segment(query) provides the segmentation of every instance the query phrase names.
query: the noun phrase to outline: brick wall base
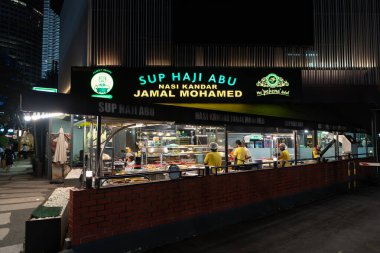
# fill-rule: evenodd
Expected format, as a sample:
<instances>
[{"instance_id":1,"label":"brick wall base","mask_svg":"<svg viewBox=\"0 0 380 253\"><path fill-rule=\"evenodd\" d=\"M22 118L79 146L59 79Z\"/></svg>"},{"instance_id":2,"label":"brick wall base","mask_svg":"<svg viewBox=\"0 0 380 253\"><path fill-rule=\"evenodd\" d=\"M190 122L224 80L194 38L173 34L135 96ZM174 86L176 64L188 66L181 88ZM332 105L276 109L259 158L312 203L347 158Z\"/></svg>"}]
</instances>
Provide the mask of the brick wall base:
<instances>
[{"instance_id":1,"label":"brick wall base","mask_svg":"<svg viewBox=\"0 0 380 253\"><path fill-rule=\"evenodd\" d=\"M294 167L243 172L231 174L152 183L91 190L71 190L70 201L69 232L74 248L81 249L81 252L110 252L110 246L113 252L124 252L128 250L141 250L154 247L190 236L204 233L225 225L235 223L248 218L265 216L294 206L311 202L337 192L347 191L349 182L357 181L356 185L375 176L373 167L356 167L357 176L353 177L354 168L352 164L348 166L348 161L338 161L329 163L315 164ZM356 159L356 164L360 161L370 161L370 159ZM351 177L348 176L349 169Z\"/></svg>"}]
</instances>

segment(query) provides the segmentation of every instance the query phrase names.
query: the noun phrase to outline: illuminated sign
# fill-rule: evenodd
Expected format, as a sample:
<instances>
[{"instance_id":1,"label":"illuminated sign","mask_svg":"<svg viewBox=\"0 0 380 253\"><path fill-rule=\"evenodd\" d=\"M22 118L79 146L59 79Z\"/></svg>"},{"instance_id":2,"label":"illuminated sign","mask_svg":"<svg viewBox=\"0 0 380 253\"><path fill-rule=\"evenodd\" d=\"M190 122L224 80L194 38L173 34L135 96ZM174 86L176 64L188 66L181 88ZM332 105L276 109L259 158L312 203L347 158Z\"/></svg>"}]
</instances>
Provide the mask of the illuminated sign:
<instances>
[{"instance_id":1,"label":"illuminated sign","mask_svg":"<svg viewBox=\"0 0 380 253\"><path fill-rule=\"evenodd\" d=\"M250 140L263 140L264 138L262 134L252 134L248 137L250 137Z\"/></svg>"},{"instance_id":2,"label":"illuminated sign","mask_svg":"<svg viewBox=\"0 0 380 253\"><path fill-rule=\"evenodd\" d=\"M57 89L55 88L39 87L34 87L31 89L35 91L48 92L57 93Z\"/></svg>"},{"instance_id":3,"label":"illuminated sign","mask_svg":"<svg viewBox=\"0 0 380 253\"><path fill-rule=\"evenodd\" d=\"M213 74L213 73L206 75L201 72L172 72L168 74L162 73L155 73L148 75L142 75L138 77L142 89L137 89L133 96L136 97L164 97L195 98L199 97L208 98L234 98L243 96L243 92L240 90L228 90L228 86L234 86L237 82L237 78L232 76L227 76L220 74Z\"/></svg>"},{"instance_id":4,"label":"illuminated sign","mask_svg":"<svg viewBox=\"0 0 380 253\"><path fill-rule=\"evenodd\" d=\"M281 77L280 77L273 73L271 73L264 77L256 83L256 86L261 88L260 90L256 91L256 95L259 96L277 95L282 96L290 96L289 83Z\"/></svg>"},{"instance_id":5,"label":"illuminated sign","mask_svg":"<svg viewBox=\"0 0 380 253\"><path fill-rule=\"evenodd\" d=\"M115 102L126 103L240 103L246 103L267 102L269 94L276 94L281 96L271 96L271 101L296 101L302 90L294 84L301 84L301 72L297 69L276 69L232 68L213 68L191 67L185 68L163 67L130 68L120 67L72 67L71 94L82 97L108 98Z\"/></svg>"},{"instance_id":6,"label":"illuminated sign","mask_svg":"<svg viewBox=\"0 0 380 253\"><path fill-rule=\"evenodd\" d=\"M93 74L94 74L91 80L91 86L92 90L97 94L93 94L92 97L96 97L103 98L112 99L112 95L108 93L112 90L114 83L113 79L111 75L113 73L109 70L105 69L100 69L93 72Z\"/></svg>"}]
</instances>

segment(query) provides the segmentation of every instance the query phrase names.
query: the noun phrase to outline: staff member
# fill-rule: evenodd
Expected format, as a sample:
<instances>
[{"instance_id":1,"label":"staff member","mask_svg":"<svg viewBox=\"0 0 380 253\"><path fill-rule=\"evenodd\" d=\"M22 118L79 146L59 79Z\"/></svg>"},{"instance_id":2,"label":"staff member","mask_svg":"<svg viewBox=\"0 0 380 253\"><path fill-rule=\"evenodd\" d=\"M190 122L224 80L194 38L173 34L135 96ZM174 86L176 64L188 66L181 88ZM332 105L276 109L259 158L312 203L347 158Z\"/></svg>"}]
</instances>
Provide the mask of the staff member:
<instances>
[{"instance_id":1,"label":"staff member","mask_svg":"<svg viewBox=\"0 0 380 253\"><path fill-rule=\"evenodd\" d=\"M126 156L126 167L131 168L133 168L135 164L135 159L132 153L127 153Z\"/></svg>"},{"instance_id":2,"label":"staff member","mask_svg":"<svg viewBox=\"0 0 380 253\"><path fill-rule=\"evenodd\" d=\"M243 165L245 162L247 155L247 153L244 147L243 146L242 142L240 140L236 140L235 145L236 143L236 149L234 151L235 165Z\"/></svg>"},{"instance_id":3,"label":"staff member","mask_svg":"<svg viewBox=\"0 0 380 253\"><path fill-rule=\"evenodd\" d=\"M319 161L320 159L321 149L319 145L316 145L312 150L312 155L313 159Z\"/></svg>"},{"instance_id":4,"label":"staff member","mask_svg":"<svg viewBox=\"0 0 380 253\"><path fill-rule=\"evenodd\" d=\"M204 165L210 166L214 167L220 167L222 163L222 158L219 152L217 152L218 146L218 144L214 142L211 142L209 145L211 152L207 153L205 158L204 161ZM219 168L218 168L218 172L219 172L223 169Z\"/></svg>"},{"instance_id":5,"label":"staff member","mask_svg":"<svg viewBox=\"0 0 380 253\"><path fill-rule=\"evenodd\" d=\"M251 163L253 162L252 157L252 156L249 149L247 147L247 143L246 145L245 141L243 141L242 144L243 147L246 152L245 163Z\"/></svg>"},{"instance_id":6,"label":"staff member","mask_svg":"<svg viewBox=\"0 0 380 253\"><path fill-rule=\"evenodd\" d=\"M285 143L280 143L279 146L279 148L281 152L278 158L279 163L280 167L286 167L290 166L290 155L286 147Z\"/></svg>"}]
</instances>

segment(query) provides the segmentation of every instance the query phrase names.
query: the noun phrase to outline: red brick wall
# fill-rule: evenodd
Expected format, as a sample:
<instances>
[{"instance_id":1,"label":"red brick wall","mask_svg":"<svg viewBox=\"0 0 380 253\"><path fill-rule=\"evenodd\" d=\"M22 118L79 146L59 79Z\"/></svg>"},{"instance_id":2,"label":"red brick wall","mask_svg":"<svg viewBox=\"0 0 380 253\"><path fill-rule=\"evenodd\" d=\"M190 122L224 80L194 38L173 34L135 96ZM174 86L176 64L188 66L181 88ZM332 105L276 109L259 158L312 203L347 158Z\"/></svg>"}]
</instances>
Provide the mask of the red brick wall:
<instances>
[{"instance_id":1,"label":"red brick wall","mask_svg":"<svg viewBox=\"0 0 380 253\"><path fill-rule=\"evenodd\" d=\"M69 232L74 246L95 240L165 224L232 208L236 208L266 200L291 195L313 189L321 188L339 183L348 182L347 167L347 161L335 162L266 170L248 171L239 173L171 181L158 182L136 185L123 186L93 190L73 190L70 194L69 225Z\"/></svg>"}]
</instances>

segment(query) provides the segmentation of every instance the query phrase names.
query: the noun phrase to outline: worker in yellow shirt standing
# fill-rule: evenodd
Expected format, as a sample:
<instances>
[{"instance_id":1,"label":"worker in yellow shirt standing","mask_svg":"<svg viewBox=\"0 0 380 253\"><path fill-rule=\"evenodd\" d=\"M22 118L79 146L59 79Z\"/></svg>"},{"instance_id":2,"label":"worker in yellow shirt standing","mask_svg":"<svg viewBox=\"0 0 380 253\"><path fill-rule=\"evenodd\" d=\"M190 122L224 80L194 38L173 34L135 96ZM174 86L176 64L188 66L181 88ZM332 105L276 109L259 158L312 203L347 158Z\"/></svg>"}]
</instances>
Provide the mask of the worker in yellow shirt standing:
<instances>
[{"instance_id":1,"label":"worker in yellow shirt standing","mask_svg":"<svg viewBox=\"0 0 380 253\"><path fill-rule=\"evenodd\" d=\"M279 167L286 167L290 166L290 155L286 147L285 143L280 143L279 146L279 148L281 152L278 158Z\"/></svg>"},{"instance_id":2,"label":"worker in yellow shirt standing","mask_svg":"<svg viewBox=\"0 0 380 253\"><path fill-rule=\"evenodd\" d=\"M218 146L218 144L214 142L211 142L209 145L211 152L207 153L207 154L204 160L204 165L211 167L220 167L218 168L217 168L218 172L222 171L222 168L220 168L221 164L222 164L222 158L219 152L217 152ZM215 169L213 169L213 173L215 173Z\"/></svg>"},{"instance_id":3,"label":"worker in yellow shirt standing","mask_svg":"<svg viewBox=\"0 0 380 253\"><path fill-rule=\"evenodd\" d=\"M312 150L312 156L314 160L317 160L317 162L320 162L320 159L321 149L319 145L316 145Z\"/></svg>"},{"instance_id":4,"label":"worker in yellow shirt standing","mask_svg":"<svg viewBox=\"0 0 380 253\"><path fill-rule=\"evenodd\" d=\"M235 145L236 143L236 147L234 151L233 155L235 159L235 165L243 165L245 162L247 155L247 153L241 141L240 140L236 140Z\"/></svg>"}]
</instances>

